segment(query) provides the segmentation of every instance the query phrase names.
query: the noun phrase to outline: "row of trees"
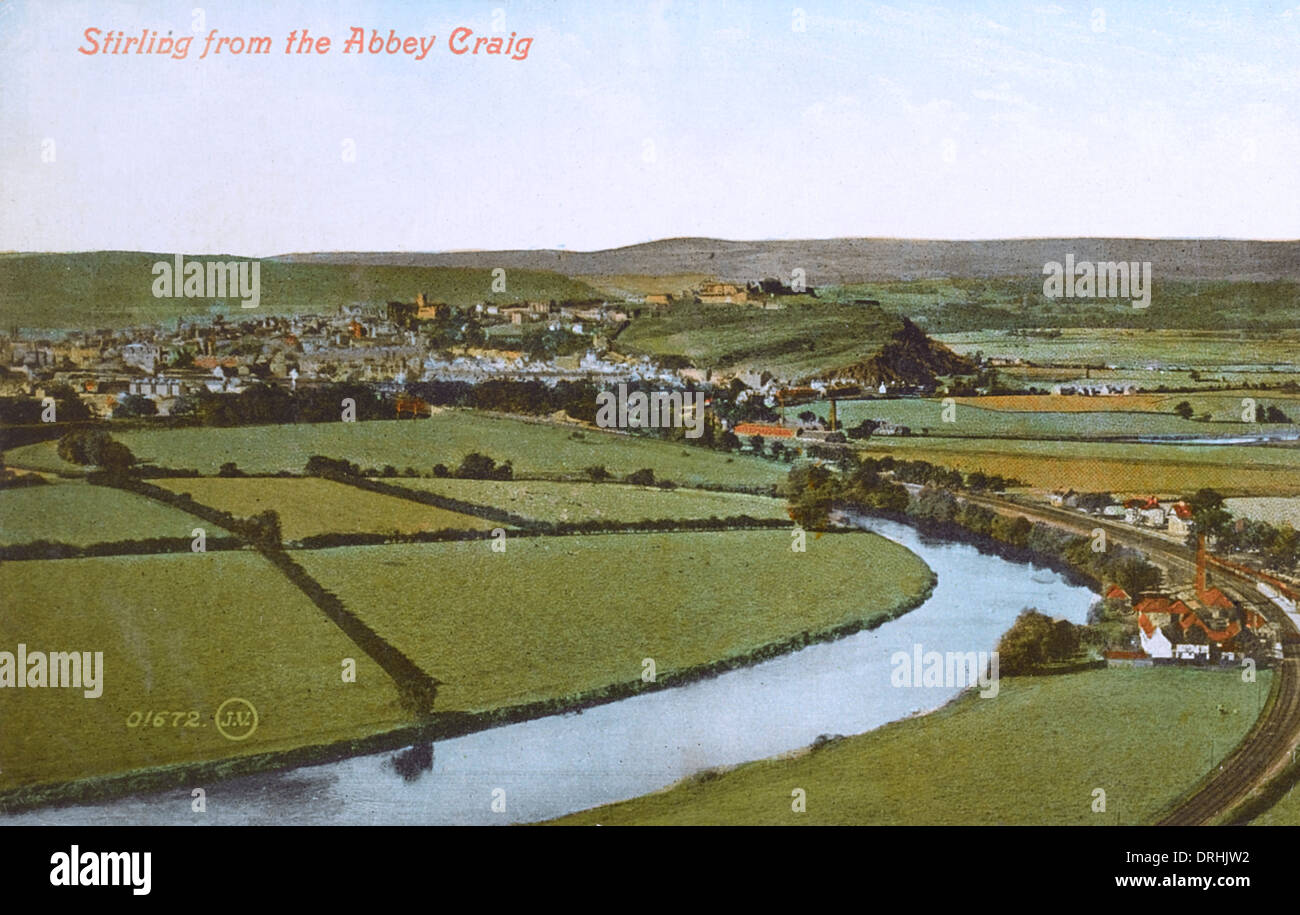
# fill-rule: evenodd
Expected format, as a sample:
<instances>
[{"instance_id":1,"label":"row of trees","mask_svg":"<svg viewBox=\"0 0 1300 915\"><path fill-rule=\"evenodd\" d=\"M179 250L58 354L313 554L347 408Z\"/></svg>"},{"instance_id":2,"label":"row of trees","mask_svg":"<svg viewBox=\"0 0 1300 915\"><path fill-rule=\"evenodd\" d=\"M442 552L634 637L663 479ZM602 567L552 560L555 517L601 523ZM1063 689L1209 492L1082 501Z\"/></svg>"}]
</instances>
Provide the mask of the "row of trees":
<instances>
[{"instance_id":1,"label":"row of trees","mask_svg":"<svg viewBox=\"0 0 1300 915\"><path fill-rule=\"evenodd\" d=\"M827 530L831 509L841 505L894 515L902 514L920 526L957 536L964 531L977 538L988 538L1018 549L1053 558L1100 583L1115 582L1132 594L1158 587L1162 573L1139 553L1123 547L1096 548L1094 540L1016 515L1006 515L958 498L950 489L928 484L915 494L880 474L880 461L863 462L853 472L838 476L819 463L792 467L783 489L791 518L805 530Z\"/></svg>"},{"instance_id":2,"label":"row of trees","mask_svg":"<svg viewBox=\"0 0 1300 915\"><path fill-rule=\"evenodd\" d=\"M1294 571L1300 563L1300 533L1289 522L1276 526L1265 521L1236 517L1227 509L1224 496L1216 490L1203 488L1184 500L1191 506L1197 531L1188 537L1189 546L1195 544L1197 533L1203 533L1212 540L1217 550L1258 554L1268 567L1287 573Z\"/></svg>"}]
</instances>

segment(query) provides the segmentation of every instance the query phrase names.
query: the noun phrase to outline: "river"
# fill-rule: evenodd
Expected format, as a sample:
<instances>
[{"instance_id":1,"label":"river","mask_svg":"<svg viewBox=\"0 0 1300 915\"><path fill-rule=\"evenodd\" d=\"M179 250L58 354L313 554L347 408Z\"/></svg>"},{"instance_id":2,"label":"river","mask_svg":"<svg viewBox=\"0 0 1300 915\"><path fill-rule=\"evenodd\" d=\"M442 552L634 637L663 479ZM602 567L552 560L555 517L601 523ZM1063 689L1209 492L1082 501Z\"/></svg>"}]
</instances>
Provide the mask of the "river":
<instances>
[{"instance_id":1,"label":"river","mask_svg":"<svg viewBox=\"0 0 1300 915\"><path fill-rule=\"evenodd\" d=\"M105 803L39 810L0 819L0 825L253 824L316 825L500 824L537 821L656 791L700 770L774 756L811 744L820 734L861 734L894 720L939 708L961 691L959 687L897 687L890 685L895 651L989 652L1022 609L1031 606L1051 615L1082 623L1095 594L1046 569L979 553L972 545L924 539L914 528L891 521L858 518L855 522L913 550L938 574L938 584L929 599L918 608L878 628L678 688L640 695L584 711L499 727L436 744L432 769L407 782L393 769L391 752L204 785L206 812L193 812L188 789L125 798Z\"/></svg>"}]
</instances>

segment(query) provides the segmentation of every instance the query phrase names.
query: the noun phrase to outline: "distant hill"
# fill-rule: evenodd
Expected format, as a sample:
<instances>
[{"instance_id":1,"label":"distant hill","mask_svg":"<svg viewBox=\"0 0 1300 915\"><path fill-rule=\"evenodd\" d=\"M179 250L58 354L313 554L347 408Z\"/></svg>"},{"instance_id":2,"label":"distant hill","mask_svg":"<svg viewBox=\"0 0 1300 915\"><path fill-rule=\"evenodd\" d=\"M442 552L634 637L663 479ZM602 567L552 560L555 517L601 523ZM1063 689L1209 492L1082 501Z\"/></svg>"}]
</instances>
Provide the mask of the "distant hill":
<instances>
[{"instance_id":1,"label":"distant hill","mask_svg":"<svg viewBox=\"0 0 1300 915\"><path fill-rule=\"evenodd\" d=\"M932 340L911 321L903 317L902 325L876 353L865 360L824 373L824 379L849 379L869 387L874 387L882 383L915 385L932 383L937 376L974 373L977 367L972 361L955 353L947 347Z\"/></svg>"},{"instance_id":2,"label":"distant hill","mask_svg":"<svg viewBox=\"0 0 1300 915\"><path fill-rule=\"evenodd\" d=\"M416 295L424 291L430 299L464 306L484 301L505 303L523 300L602 299L601 293L583 282L546 271L512 269L506 276L506 291L493 293L491 268L372 265L357 263L297 263L261 260L261 303L256 311L242 309L236 296L220 302L212 299L154 298L152 264L173 259L173 254L107 251L63 254L0 254L0 330L7 332L14 326L32 329L115 328L218 312L231 317L308 312L335 313L340 305L358 302L414 301ZM214 254L193 257L200 261L256 259Z\"/></svg>"},{"instance_id":3,"label":"distant hill","mask_svg":"<svg viewBox=\"0 0 1300 915\"><path fill-rule=\"evenodd\" d=\"M526 269L551 271L574 277L703 274L733 283L764 277L788 277L793 269L802 267L811 286L952 277L976 278L1040 276L1043 265L1072 253L1077 261L1150 261L1156 278L1247 281L1300 280L1300 241L1271 242L1254 240L1077 238L946 241L869 238L812 240L734 241L703 238L676 238L599 251L523 250L422 253L350 253L286 254L273 259L293 263Z\"/></svg>"}]
</instances>

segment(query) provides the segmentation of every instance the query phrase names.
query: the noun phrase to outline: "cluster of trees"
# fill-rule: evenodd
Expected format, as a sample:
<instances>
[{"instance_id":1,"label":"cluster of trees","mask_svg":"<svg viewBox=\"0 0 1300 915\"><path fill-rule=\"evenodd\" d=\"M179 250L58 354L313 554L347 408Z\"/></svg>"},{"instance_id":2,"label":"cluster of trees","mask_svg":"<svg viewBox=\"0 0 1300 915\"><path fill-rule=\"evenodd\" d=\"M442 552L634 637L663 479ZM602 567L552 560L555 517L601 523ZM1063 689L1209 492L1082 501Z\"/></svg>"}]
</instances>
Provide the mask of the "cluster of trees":
<instances>
[{"instance_id":1,"label":"cluster of trees","mask_svg":"<svg viewBox=\"0 0 1300 915\"><path fill-rule=\"evenodd\" d=\"M510 460L499 464L489 456L476 451L465 456L454 471L439 463L433 467L433 476L441 478L453 477L461 479L496 480L513 480L513 468Z\"/></svg>"},{"instance_id":2,"label":"cluster of trees","mask_svg":"<svg viewBox=\"0 0 1300 915\"><path fill-rule=\"evenodd\" d=\"M842 476L819 464L798 465L789 472L783 491L790 503L791 517L807 530L826 530L829 513L836 502L849 503L888 513L904 513L918 521L940 524L955 522L963 511L981 517L986 513L990 519L988 525L978 525L977 533L991 534L994 512L968 504L961 508L951 490L1000 491L1011 486L1020 485L1019 481L977 471L965 474L923 461L902 461L891 457L859 459L847 453L840 457L848 465ZM1024 535L1017 526L1014 536L1009 530L999 537L1014 545L1023 546ZM902 482L923 484L924 488L913 498Z\"/></svg>"},{"instance_id":3,"label":"cluster of trees","mask_svg":"<svg viewBox=\"0 0 1300 915\"><path fill-rule=\"evenodd\" d=\"M1183 499L1191 506L1196 529L1188 538L1188 545L1195 545L1198 531L1211 537L1217 550L1252 553L1260 556L1269 568L1290 573L1300 565L1300 533L1291 525L1286 523L1276 526L1264 521L1235 517L1226 509L1224 496L1215 490L1204 488Z\"/></svg>"},{"instance_id":4,"label":"cluster of trees","mask_svg":"<svg viewBox=\"0 0 1300 915\"><path fill-rule=\"evenodd\" d=\"M588 381L559 381L552 386L536 380L520 381L493 379L476 384L466 382L437 380L407 384L407 392L434 406L455 406L528 415L543 415L562 410L575 419L595 423L597 386Z\"/></svg>"},{"instance_id":5,"label":"cluster of trees","mask_svg":"<svg viewBox=\"0 0 1300 915\"><path fill-rule=\"evenodd\" d=\"M283 424L340 421L343 401L350 398L355 405L355 417L358 421L393 417L395 410L392 402L381 397L372 386L361 384L335 384L307 387L292 391L274 384L261 383L252 385L237 394L219 394L204 390L195 395L179 398L171 412L178 416L191 416L201 425L225 427L258 424Z\"/></svg>"},{"instance_id":6,"label":"cluster of trees","mask_svg":"<svg viewBox=\"0 0 1300 915\"><path fill-rule=\"evenodd\" d=\"M60 458L67 462L85 466L94 466L104 471L115 474L125 474L135 463L135 459L128 447L113 438L103 429L95 427L77 428L64 434L58 441L57 452Z\"/></svg>"},{"instance_id":7,"label":"cluster of trees","mask_svg":"<svg viewBox=\"0 0 1300 915\"><path fill-rule=\"evenodd\" d=\"M31 397L6 396L0 398L0 423L6 426L28 425L41 423L47 406L42 400ZM72 387L60 384L46 386L45 395L55 401L56 420L60 422L86 420L92 418L89 409L80 399Z\"/></svg>"},{"instance_id":8,"label":"cluster of trees","mask_svg":"<svg viewBox=\"0 0 1300 915\"><path fill-rule=\"evenodd\" d=\"M1270 405L1256 404L1254 410L1254 422L1261 423L1290 424L1294 421L1276 405ZM1189 401L1180 401L1173 409L1173 413L1186 420L1191 420L1195 414L1195 409ZM1206 423L1211 420L1211 414L1206 412L1195 418Z\"/></svg>"},{"instance_id":9,"label":"cluster of trees","mask_svg":"<svg viewBox=\"0 0 1300 915\"><path fill-rule=\"evenodd\" d=\"M1096 583L1115 582L1132 594L1157 587L1161 580L1160 570L1135 552L1123 547L1096 548L1094 540L1019 516L1005 515L973 503L959 500L951 490L929 483L914 495L902 486L881 475L888 459L863 461L851 471L839 476L819 463L792 467L783 488L791 518L805 530L826 531L831 510L839 504L894 515L902 514L916 524L957 537L964 531L976 539L991 539L1011 547L1054 559L1092 578Z\"/></svg>"},{"instance_id":10,"label":"cluster of trees","mask_svg":"<svg viewBox=\"0 0 1300 915\"><path fill-rule=\"evenodd\" d=\"M1034 608L1028 608L1021 613L1011 627L1000 639L997 649L1000 675L1020 675L1033 673L1049 664L1067 661L1079 653L1083 628L1064 620L1054 620Z\"/></svg>"}]
</instances>

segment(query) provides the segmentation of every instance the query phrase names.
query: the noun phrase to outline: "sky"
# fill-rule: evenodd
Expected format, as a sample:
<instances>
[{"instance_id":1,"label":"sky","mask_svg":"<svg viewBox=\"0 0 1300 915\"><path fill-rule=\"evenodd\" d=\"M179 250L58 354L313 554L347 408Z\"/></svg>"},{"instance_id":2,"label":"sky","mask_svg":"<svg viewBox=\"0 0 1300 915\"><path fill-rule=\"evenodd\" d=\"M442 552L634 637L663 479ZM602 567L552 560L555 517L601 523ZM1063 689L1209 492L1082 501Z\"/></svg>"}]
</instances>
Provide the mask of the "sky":
<instances>
[{"instance_id":1,"label":"sky","mask_svg":"<svg viewBox=\"0 0 1300 915\"><path fill-rule=\"evenodd\" d=\"M1086 236L1300 238L1300 4L956 2L947 5L795 2L341 2L79 2L75 0L0 0L0 251L135 250L254 256L310 251L428 251L505 248L602 249L680 235L749 239L858 237L979 238ZM157 54L87 54L86 29L195 37L184 60ZM435 39L428 57L343 52L353 27ZM449 53L448 36L458 27L477 37L532 37L527 58ZM271 54L199 54L212 29L218 37L271 37ZM327 54L285 54L286 36L302 28L333 43Z\"/></svg>"}]
</instances>

